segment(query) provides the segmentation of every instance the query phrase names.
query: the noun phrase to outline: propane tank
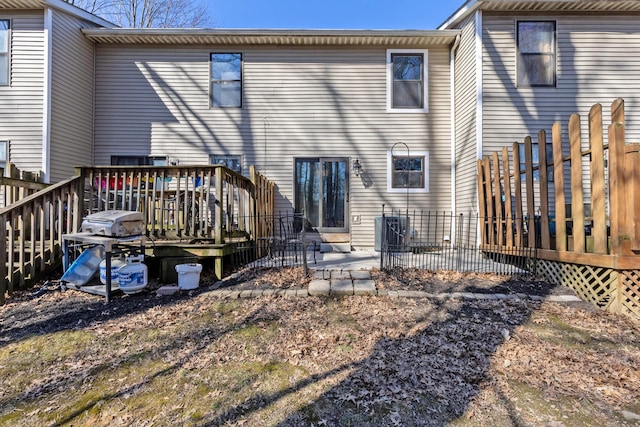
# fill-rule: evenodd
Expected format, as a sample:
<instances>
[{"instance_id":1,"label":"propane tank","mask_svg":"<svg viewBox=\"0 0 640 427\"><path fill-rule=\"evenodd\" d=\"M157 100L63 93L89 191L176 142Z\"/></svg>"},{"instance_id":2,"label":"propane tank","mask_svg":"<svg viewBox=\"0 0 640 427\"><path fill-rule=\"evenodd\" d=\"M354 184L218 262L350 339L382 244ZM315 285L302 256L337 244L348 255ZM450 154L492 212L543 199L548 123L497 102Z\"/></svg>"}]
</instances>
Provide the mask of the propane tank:
<instances>
[{"instance_id":1,"label":"propane tank","mask_svg":"<svg viewBox=\"0 0 640 427\"><path fill-rule=\"evenodd\" d=\"M111 283L113 287L119 283L118 274L120 268L126 265L121 256L117 258L112 258L111 265ZM106 285L106 258L100 262L100 267L99 274L101 283Z\"/></svg>"},{"instance_id":2,"label":"propane tank","mask_svg":"<svg viewBox=\"0 0 640 427\"><path fill-rule=\"evenodd\" d=\"M144 259L144 255L139 255L137 256L132 256L126 257L126 264L118 270L119 289L128 295L142 291L148 284L148 270L146 265L142 262Z\"/></svg>"}]
</instances>

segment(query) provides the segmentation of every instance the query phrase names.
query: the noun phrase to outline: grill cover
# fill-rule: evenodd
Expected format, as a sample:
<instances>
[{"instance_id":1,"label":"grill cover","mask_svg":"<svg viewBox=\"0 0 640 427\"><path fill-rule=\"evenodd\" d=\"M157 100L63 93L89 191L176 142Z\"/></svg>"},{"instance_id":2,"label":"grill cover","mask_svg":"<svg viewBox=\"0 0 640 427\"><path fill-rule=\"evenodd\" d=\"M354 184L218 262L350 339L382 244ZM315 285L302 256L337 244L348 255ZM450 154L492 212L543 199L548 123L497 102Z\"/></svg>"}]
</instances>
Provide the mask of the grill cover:
<instances>
[{"instance_id":1,"label":"grill cover","mask_svg":"<svg viewBox=\"0 0 640 427\"><path fill-rule=\"evenodd\" d=\"M108 210L99 212L86 216L83 221L81 226L82 232L88 232L97 235L115 237L128 237L142 234L144 230L144 225L142 213L135 211L113 210Z\"/></svg>"}]
</instances>

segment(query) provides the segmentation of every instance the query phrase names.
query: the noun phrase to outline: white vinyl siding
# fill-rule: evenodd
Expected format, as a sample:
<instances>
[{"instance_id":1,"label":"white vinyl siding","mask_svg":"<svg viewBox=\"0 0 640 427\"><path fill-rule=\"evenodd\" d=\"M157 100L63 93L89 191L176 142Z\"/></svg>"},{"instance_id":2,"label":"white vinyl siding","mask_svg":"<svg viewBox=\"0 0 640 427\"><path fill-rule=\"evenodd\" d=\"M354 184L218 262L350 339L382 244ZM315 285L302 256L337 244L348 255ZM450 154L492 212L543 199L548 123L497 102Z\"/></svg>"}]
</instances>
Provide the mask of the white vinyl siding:
<instances>
[{"instance_id":1,"label":"white vinyl siding","mask_svg":"<svg viewBox=\"0 0 640 427\"><path fill-rule=\"evenodd\" d=\"M388 114L386 106L386 48L337 48L253 47L227 46L224 51L243 53L243 109L209 109L209 61L212 50L208 47L159 47L98 45L96 69L96 163L107 164L111 155L165 155L179 160L180 164L206 164L210 155L222 156L242 154L242 171L252 164L278 185L277 210L291 209L293 202L293 179L294 157L337 157L358 158L364 171L360 177L350 176L350 215L361 215L361 223L351 226L352 244L356 246L374 246L374 218L381 214L382 204L399 209L405 207L405 194L387 193L387 152L395 142L402 141L414 151L428 151L430 156L429 193L411 196L411 209L447 209L450 205L450 80L448 47L430 48L428 65L430 114Z\"/></svg>"},{"instance_id":2,"label":"white vinyl siding","mask_svg":"<svg viewBox=\"0 0 640 427\"><path fill-rule=\"evenodd\" d=\"M42 166L42 138L44 63L44 44L43 11L0 11L0 19L11 19L11 86L0 86L0 140L11 140L11 160L19 169L36 172L40 171Z\"/></svg>"},{"instance_id":3,"label":"white vinyl siding","mask_svg":"<svg viewBox=\"0 0 640 427\"><path fill-rule=\"evenodd\" d=\"M515 141L522 142L527 135L531 135L536 143L539 130L547 131L547 142L551 142L551 129L554 122L562 123L563 141L568 142L567 128L570 114L580 113L584 148L588 143L588 112L593 103L602 103L606 135L606 122L610 116L610 104L616 97L625 99L627 121L625 130L628 141L638 141L640 136L640 93L629 88L640 88L640 21L634 16L613 16L563 15L555 16L557 40L557 87L518 88L516 83L515 44L515 24L518 19L535 20L549 20L549 16L494 16L484 13L483 88L484 95L483 110L483 154L488 155L506 145L510 146ZM584 187L585 197L589 197L589 189Z\"/></svg>"},{"instance_id":4,"label":"white vinyl siding","mask_svg":"<svg viewBox=\"0 0 640 427\"><path fill-rule=\"evenodd\" d=\"M74 175L74 167L92 165L93 80L93 44L82 35L79 29L90 25L81 20L54 10L53 17L51 100L51 124L50 135L51 157L51 181L55 182Z\"/></svg>"},{"instance_id":5,"label":"white vinyl siding","mask_svg":"<svg viewBox=\"0 0 640 427\"><path fill-rule=\"evenodd\" d=\"M473 15L461 25L462 32L461 39L455 58L455 78L456 82L455 97L456 148L455 152L456 176L456 198L455 202L456 212L466 214L477 209L477 190L476 186L477 160L476 108L478 100L477 94L476 63L475 18Z\"/></svg>"}]
</instances>

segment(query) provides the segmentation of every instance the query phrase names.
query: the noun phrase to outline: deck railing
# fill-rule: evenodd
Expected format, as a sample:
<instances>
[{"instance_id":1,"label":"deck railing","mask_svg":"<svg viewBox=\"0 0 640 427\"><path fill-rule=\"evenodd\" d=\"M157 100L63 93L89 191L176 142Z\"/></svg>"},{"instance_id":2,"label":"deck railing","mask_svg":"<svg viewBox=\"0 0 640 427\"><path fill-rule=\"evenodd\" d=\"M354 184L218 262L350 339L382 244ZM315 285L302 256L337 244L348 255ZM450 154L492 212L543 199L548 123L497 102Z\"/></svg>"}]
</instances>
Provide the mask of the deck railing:
<instances>
[{"instance_id":1,"label":"deck railing","mask_svg":"<svg viewBox=\"0 0 640 427\"><path fill-rule=\"evenodd\" d=\"M546 133L542 130L538 135L536 151L531 137L526 137L523 144L516 143L478 162L478 194L481 223L480 227L482 246L488 252L511 251L515 247L536 248L538 266L550 279L570 286L586 299L603 308L640 317L640 167L640 144L625 142L624 101L618 98L611 104L611 119L606 140L604 136L601 104L596 104L590 110L589 121L588 149L583 149L580 116L576 114L571 116L568 129L568 146L563 144L560 123L553 124L550 149L548 155Z\"/></svg>"},{"instance_id":2,"label":"deck railing","mask_svg":"<svg viewBox=\"0 0 640 427\"><path fill-rule=\"evenodd\" d=\"M62 256L61 236L79 229L82 218L82 211L80 207L83 192L81 177L74 177L54 185L24 198L7 207L0 209L0 242L4 242L6 250L0 250L0 303L4 303L5 295L35 281L49 268L58 264Z\"/></svg>"},{"instance_id":3,"label":"deck railing","mask_svg":"<svg viewBox=\"0 0 640 427\"><path fill-rule=\"evenodd\" d=\"M218 245L223 245L241 240L256 240L266 236L269 232L258 218L274 214L275 185L251 167L251 177L247 178L221 166L198 166L154 167L80 167L78 176L71 178L28 196L0 210L0 221L6 225L0 228L0 242L5 242L6 251L0 250L0 303L4 302L6 294L33 283L48 269L58 265L62 257L62 235L80 231L83 218L87 215L109 209L133 210L142 212L146 222L146 234L153 240L180 240L189 242L198 241Z\"/></svg>"},{"instance_id":4,"label":"deck railing","mask_svg":"<svg viewBox=\"0 0 640 427\"><path fill-rule=\"evenodd\" d=\"M49 185L42 182L42 175L26 171L22 171L13 164L9 162L7 170L0 168L0 208L6 207L34 193L47 187Z\"/></svg>"}]
</instances>

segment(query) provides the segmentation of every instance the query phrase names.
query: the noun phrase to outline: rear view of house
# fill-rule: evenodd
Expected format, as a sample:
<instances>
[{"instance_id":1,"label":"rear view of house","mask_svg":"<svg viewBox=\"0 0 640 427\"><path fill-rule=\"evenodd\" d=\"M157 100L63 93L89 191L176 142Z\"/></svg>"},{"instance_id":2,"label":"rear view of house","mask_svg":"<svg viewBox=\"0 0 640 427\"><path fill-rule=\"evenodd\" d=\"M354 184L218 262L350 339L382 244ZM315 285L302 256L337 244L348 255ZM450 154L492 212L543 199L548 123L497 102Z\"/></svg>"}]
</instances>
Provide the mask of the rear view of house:
<instances>
[{"instance_id":1,"label":"rear view of house","mask_svg":"<svg viewBox=\"0 0 640 427\"><path fill-rule=\"evenodd\" d=\"M309 226L320 233L324 241L359 247L374 245L374 222L383 207L405 208L408 198L412 209L450 210L451 206L450 151L451 144L449 51L459 31L389 31L159 30L85 29L83 34L96 44L95 159L96 164L148 164L167 162L179 164L221 163L244 174L252 164L277 184L276 210L304 212Z\"/></svg>"}]
</instances>

